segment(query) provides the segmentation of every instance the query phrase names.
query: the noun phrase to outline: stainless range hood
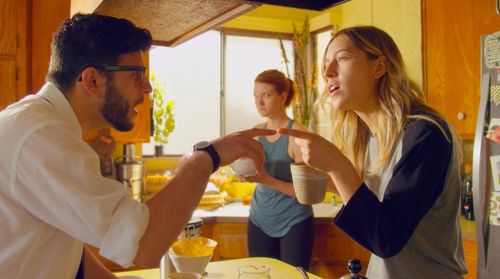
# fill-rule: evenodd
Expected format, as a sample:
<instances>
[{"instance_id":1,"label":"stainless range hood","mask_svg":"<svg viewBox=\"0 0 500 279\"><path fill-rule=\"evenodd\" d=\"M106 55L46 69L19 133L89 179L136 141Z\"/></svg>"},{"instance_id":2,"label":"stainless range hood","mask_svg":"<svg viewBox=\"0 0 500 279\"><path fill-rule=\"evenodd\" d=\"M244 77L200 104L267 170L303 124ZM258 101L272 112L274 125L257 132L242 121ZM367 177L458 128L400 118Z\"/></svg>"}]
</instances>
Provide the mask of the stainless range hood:
<instances>
[{"instance_id":1,"label":"stainless range hood","mask_svg":"<svg viewBox=\"0 0 500 279\"><path fill-rule=\"evenodd\" d=\"M150 30L156 45L175 46L205 31L222 24L263 4L269 4L315 10L322 10L331 6L345 2L345 0L266 0L262 1L226 0L71 0L71 15L78 12L87 13L96 12L106 15L129 19L137 25Z\"/></svg>"}]
</instances>

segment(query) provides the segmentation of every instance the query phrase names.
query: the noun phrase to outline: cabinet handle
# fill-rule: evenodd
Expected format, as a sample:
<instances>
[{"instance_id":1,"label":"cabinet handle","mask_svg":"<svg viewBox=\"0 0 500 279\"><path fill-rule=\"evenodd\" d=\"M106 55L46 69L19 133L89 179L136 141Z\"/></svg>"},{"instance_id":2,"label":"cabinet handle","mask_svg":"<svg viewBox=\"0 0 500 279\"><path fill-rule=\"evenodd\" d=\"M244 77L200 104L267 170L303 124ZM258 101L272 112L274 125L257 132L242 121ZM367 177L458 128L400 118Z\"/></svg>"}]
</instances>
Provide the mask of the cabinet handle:
<instances>
[{"instance_id":1,"label":"cabinet handle","mask_svg":"<svg viewBox=\"0 0 500 279\"><path fill-rule=\"evenodd\" d=\"M496 0L496 10L497 14L500 14L500 0Z\"/></svg>"},{"instance_id":2,"label":"cabinet handle","mask_svg":"<svg viewBox=\"0 0 500 279\"><path fill-rule=\"evenodd\" d=\"M460 113L457 113L457 119L461 121L465 119L466 117L466 113L462 112L458 112Z\"/></svg>"}]
</instances>

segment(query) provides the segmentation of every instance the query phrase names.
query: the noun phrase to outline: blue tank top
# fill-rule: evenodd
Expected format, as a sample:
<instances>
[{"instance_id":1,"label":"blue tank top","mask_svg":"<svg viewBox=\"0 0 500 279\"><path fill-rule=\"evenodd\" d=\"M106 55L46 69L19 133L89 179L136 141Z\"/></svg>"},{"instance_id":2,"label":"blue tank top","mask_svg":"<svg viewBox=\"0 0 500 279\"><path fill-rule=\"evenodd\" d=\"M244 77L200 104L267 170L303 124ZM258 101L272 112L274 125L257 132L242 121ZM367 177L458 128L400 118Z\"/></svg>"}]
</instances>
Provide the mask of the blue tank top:
<instances>
[{"instance_id":1,"label":"blue tank top","mask_svg":"<svg viewBox=\"0 0 500 279\"><path fill-rule=\"evenodd\" d=\"M303 205L298 202L296 198L284 194L271 188L264 184L258 184L254 192L250 209L250 220L258 227L270 237L282 237L290 230L292 226L304 220L313 214L311 205ZM259 137L258 140L263 146L265 155L265 161L264 168L270 176L283 181L292 182L290 167L292 160L288 153L288 145L289 137L286 135L281 135L275 142L269 142L265 136ZM291 128L294 122L291 120L286 128Z\"/></svg>"}]
</instances>

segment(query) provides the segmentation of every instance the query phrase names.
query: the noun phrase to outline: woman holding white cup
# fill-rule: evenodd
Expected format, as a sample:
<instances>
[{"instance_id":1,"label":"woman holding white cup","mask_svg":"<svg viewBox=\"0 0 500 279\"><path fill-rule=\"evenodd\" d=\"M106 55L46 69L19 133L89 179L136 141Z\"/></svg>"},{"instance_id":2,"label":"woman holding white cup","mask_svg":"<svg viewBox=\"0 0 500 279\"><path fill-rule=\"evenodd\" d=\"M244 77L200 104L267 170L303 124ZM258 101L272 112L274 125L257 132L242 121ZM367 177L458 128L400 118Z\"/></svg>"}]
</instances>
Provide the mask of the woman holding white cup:
<instances>
[{"instance_id":1,"label":"woman holding white cup","mask_svg":"<svg viewBox=\"0 0 500 279\"><path fill-rule=\"evenodd\" d=\"M295 197L290 168L291 162L302 161L302 156L298 147L287 135L276 135L268 137L259 137L258 141L263 145L265 156L264 173L252 176L244 176L245 180L258 183L252 198L248 227L248 248L250 256L263 256L276 258L295 266L301 266L307 269L311 259L313 239L313 214L311 205L300 204ZM254 90L255 105L259 114L267 120L255 126L259 128L275 129L288 128L305 131L304 127L290 119L287 115L285 110L291 103L294 93L293 81L287 78L282 72L275 70L268 70L259 74L255 79Z\"/></svg>"}]
</instances>

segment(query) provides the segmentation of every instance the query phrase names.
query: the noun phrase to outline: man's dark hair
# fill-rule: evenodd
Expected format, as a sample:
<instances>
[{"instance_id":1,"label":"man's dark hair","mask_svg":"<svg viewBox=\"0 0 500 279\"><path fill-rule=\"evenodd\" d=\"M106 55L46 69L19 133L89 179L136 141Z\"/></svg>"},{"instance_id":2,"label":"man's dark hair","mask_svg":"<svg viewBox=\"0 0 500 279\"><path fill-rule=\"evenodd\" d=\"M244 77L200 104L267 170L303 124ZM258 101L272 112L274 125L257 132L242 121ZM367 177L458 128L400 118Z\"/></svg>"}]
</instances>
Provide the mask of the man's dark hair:
<instances>
[{"instance_id":1,"label":"man's dark hair","mask_svg":"<svg viewBox=\"0 0 500 279\"><path fill-rule=\"evenodd\" d=\"M152 39L150 32L146 29L139 28L129 21L125 19L121 19L94 13L92 14L76 14L70 19L65 20L61 25L58 31L53 35L51 47L51 55L48 74L46 80L53 83L64 92L72 86L80 74L86 67L106 64L110 65L117 64L121 55L139 51L147 51L151 47Z\"/></svg>"}]
</instances>

